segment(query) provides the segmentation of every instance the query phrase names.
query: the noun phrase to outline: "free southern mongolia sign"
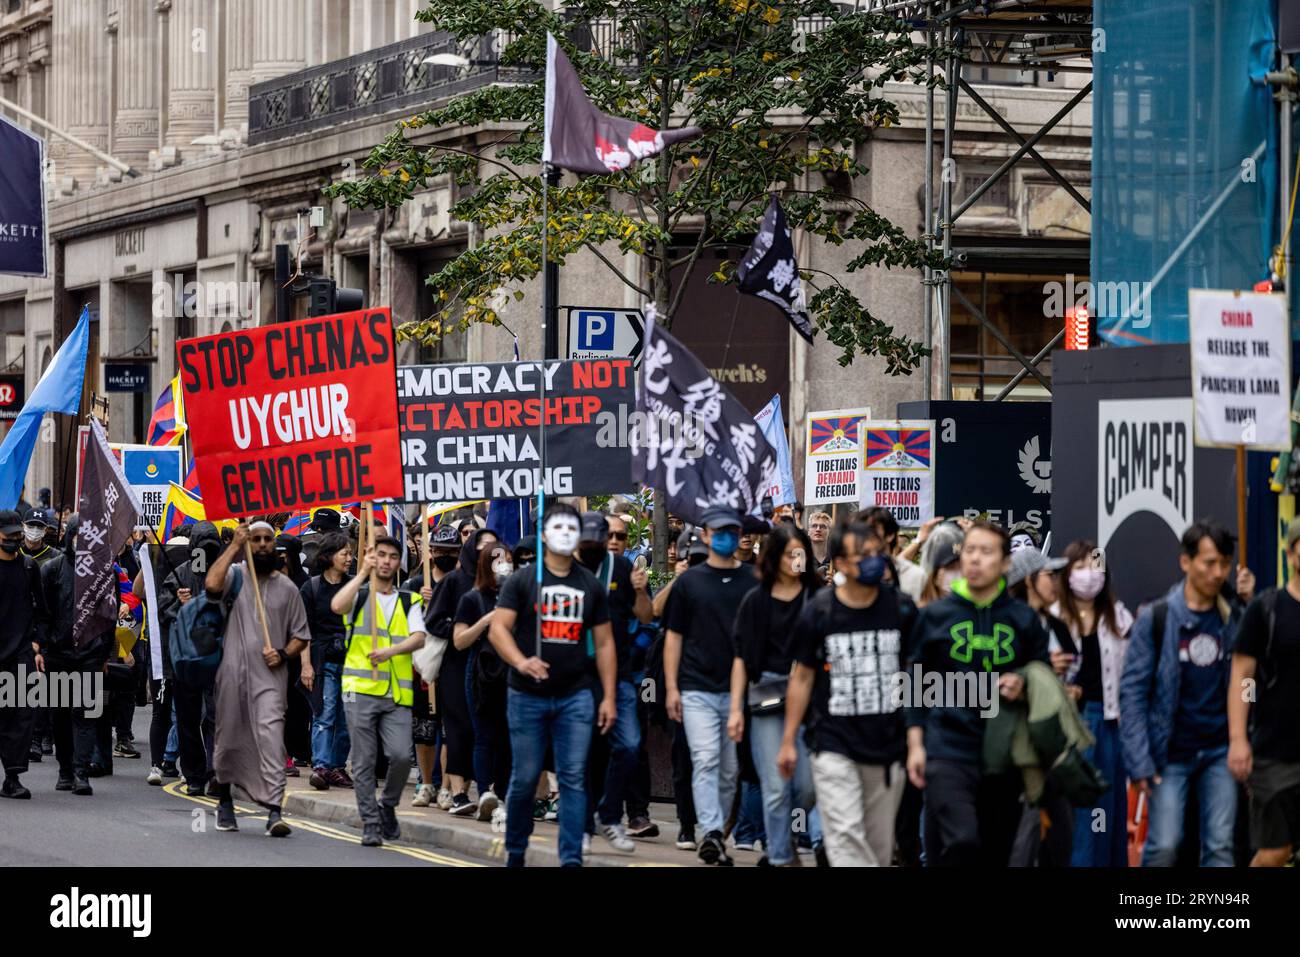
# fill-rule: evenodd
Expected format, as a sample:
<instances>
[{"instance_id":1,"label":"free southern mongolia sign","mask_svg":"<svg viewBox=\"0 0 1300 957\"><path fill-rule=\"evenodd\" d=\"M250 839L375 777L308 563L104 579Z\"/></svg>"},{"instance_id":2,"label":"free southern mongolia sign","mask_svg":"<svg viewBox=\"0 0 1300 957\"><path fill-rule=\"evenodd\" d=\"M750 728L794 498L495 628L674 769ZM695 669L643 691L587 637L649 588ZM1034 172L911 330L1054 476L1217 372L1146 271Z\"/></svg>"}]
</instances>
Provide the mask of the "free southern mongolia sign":
<instances>
[{"instance_id":1,"label":"free southern mongolia sign","mask_svg":"<svg viewBox=\"0 0 1300 957\"><path fill-rule=\"evenodd\" d=\"M424 502L532 497L537 491L540 470L539 423L542 404L540 362L525 362L406 366L397 369L405 502ZM631 450L626 438L635 404L633 363L628 359L551 361L546 364L545 407L546 492L555 495L587 495L622 491L631 484Z\"/></svg>"},{"instance_id":2,"label":"free southern mongolia sign","mask_svg":"<svg viewBox=\"0 0 1300 957\"><path fill-rule=\"evenodd\" d=\"M0 244L0 273L47 276L45 224L47 220L44 187L44 141L29 131L0 116Z\"/></svg>"},{"instance_id":3,"label":"free southern mongolia sign","mask_svg":"<svg viewBox=\"0 0 1300 957\"><path fill-rule=\"evenodd\" d=\"M178 365L195 461L208 519L225 519L262 513L301 510L343 502L400 496L402 487L395 386L396 372L392 320L388 309L382 308L315 318L182 341L177 344Z\"/></svg>"}]
</instances>

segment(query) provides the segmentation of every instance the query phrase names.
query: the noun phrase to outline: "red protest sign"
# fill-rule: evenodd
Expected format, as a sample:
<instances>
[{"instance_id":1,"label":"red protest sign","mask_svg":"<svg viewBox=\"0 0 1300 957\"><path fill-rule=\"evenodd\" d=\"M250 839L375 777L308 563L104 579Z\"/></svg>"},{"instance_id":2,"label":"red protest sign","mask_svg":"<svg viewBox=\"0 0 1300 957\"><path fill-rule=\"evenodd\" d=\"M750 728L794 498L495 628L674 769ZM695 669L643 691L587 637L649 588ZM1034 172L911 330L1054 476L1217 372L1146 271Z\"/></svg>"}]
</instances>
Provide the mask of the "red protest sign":
<instances>
[{"instance_id":1,"label":"red protest sign","mask_svg":"<svg viewBox=\"0 0 1300 957\"><path fill-rule=\"evenodd\" d=\"M314 318L177 342L178 367L192 447L207 518L218 519L311 508L347 501L401 496L402 491L393 328L388 308Z\"/></svg>"}]
</instances>

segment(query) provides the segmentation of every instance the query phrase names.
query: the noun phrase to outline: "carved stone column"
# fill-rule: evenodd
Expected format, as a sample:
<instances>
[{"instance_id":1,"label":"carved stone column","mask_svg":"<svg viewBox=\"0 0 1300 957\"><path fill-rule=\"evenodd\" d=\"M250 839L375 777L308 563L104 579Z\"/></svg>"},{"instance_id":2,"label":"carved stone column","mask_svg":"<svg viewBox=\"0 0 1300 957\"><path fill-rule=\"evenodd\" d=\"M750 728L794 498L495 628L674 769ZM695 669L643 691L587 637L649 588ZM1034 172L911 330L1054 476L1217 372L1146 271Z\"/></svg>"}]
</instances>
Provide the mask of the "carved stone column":
<instances>
[{"instance_id":1,"label":"carved stone column","mask_svg":"<svg viewBox=\"0 0 1300 957\"><path fill-rule=\"evenodd\" d=\"M171 0L168 37L168 76L166 145L175 147L183 152L192 150L192 140L215 132L216 40L213 25L212 5L206 0Z\"/></svg>"},{"instance_id":2,"label":"carved stone column","mask_svg":"<svg viewBox=\"0 0 1300 957\"><path fill-rule=\"evenodd\" d=\"M157 146L159 135L159 113L157 93L157 78L158 38L150 6L135 0L117 0L115 9L109 9L108 28L116 43L115 69L116 109L113 118L113 145L115 155L139 169L146 164L150 150Z\"/></svg>"}]
</instances>

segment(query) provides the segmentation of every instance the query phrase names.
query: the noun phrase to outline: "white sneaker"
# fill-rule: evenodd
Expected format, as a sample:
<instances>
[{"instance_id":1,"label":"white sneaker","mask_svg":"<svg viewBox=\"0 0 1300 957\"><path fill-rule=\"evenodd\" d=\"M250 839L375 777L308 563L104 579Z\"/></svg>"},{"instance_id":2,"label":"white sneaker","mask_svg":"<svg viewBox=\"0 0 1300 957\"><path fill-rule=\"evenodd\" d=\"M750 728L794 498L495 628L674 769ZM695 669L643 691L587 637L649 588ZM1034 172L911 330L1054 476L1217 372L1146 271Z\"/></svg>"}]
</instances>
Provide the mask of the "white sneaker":
<instances>
[{"instance_id":1,"label":"white sneaker","mask_svg":"<svg viewBox=\"0 0 1300 957\"><path fill-rule=\"evenodd\" d=\"M433 802L433 789L427 785L420 785L412 801L412 807L429 807Z\"/></svg>"},{"instance_id":2,"label":"white sneaker","mask_svg":"<svg viewBox=\"0 0 1300 957\"><path fill-rule=\"evenodd\" d=\"M437 807L443 810L449 810L453 804L451 792L448 788L444 787L438 791L436 801Z\"/></svg>"},{"instance_id":3,"label":"white sneaker","mask_svg":"<svg viewBox=\"0 0 1300 957\"><path fill-rule=\"evenodd\" d=\"M156 766L152 766L146 780L149 785L156 786L161 786L162 782L162 772L160 767Z\"/></svg>"},{"instance_id":4,"label":"white sneaker","mask_svg":"<svg viewBox=\"0 0 1300 957\"><path fill-rule=\"evenodd\" d=\"M591 835L584 832L582 842L582 852L584 856L589 855L591 848Z\"/></svg>"},{"instance_id":5,"label":"white sneaker","mask_svg":"<svg viewBox=\"0 0 1300 957\"><path fill-rule=\"evenodd\" d=\"M503 804L494 809L491 818L491 825L494 831L504 832L506 825L506 810Z\"/></svg>"},{"instance_id":6,"label":"white sneaker","mask_svg":"<svg viewBox=\"0 0 1300 957\"><path fill-rule=\"evenodd\" d=\"M477 806L476 819L480 821L487 821L492 820L495 811L500 805L500 800L491 788L479 796Z\"/></svg>"},{"instance_id":7,"label":"white sneaker","mask_svg":"<svg viewBox=\"0 0 1300 957\"><path fill-rule=\"evenodd\" d=\"M635 844L628 836L621 822L602 826L602 833L607 842L617 851L621 853L629 854L635 852Z\"/></svg>"}]
</instances>

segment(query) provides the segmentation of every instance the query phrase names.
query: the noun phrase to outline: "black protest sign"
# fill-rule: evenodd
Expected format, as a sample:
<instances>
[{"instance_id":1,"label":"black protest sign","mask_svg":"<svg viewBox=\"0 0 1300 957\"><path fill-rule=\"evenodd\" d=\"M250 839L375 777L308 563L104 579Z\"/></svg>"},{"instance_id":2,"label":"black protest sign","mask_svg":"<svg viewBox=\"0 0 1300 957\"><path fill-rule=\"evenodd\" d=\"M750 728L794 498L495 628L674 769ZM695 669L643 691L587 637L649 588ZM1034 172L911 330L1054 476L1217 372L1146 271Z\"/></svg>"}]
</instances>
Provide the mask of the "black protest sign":
<instances>
[{"instance_id":1,"label":"black protest sign","mask_svg":"<svg viewBox=\"0 0 1300 957\"><path fill-rule=\"evenodd\" d=\"M552 495L588 495L626 491L630 487L631 452L624 434L635 401L632 362L627 359L547 361L544 391L539 362L485 363L399 367L397 371L404 501L419 502L530 497L536 494L542 465L538 433L544 396L545 492Z\"/></svg>"},{"instance_id":2,"label":"black protest sign","mask_svg":"<svg viewBox=\"0 0 1300 957\"><path fill-rule=\"evenodd\" d=\"M638 397L638 417L642 426L634 435L633 478L665 492L670 512L695 523L710 505L726 505L746 515L754 510L776 472L776 453L747 409L713 378L697 357L653 321L646 327L646 345Z\"/></svg>"}]
</instances>

